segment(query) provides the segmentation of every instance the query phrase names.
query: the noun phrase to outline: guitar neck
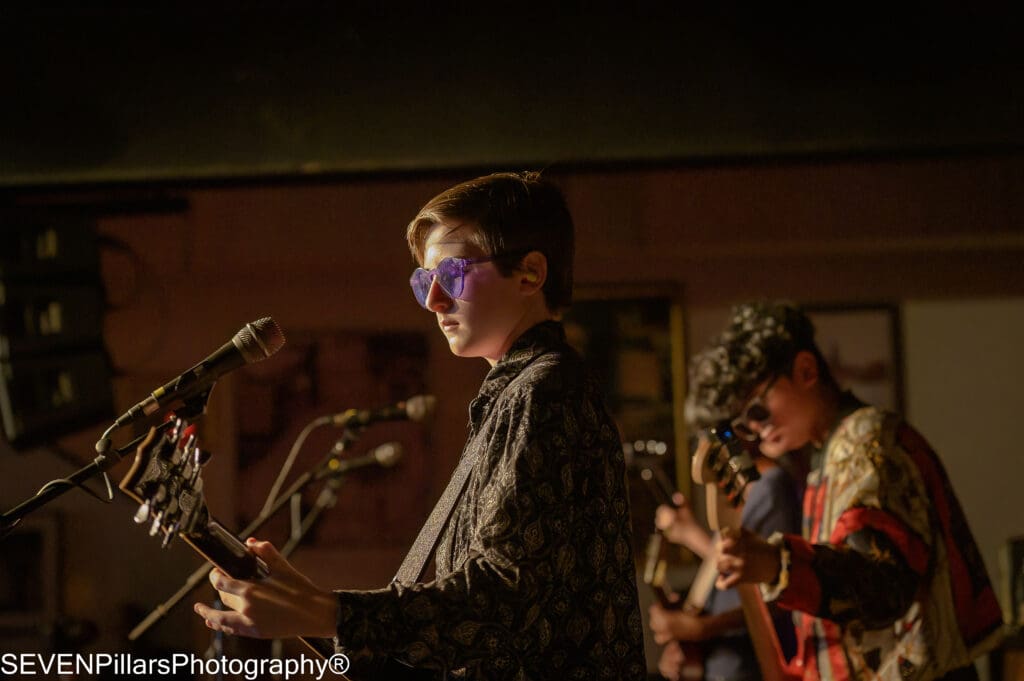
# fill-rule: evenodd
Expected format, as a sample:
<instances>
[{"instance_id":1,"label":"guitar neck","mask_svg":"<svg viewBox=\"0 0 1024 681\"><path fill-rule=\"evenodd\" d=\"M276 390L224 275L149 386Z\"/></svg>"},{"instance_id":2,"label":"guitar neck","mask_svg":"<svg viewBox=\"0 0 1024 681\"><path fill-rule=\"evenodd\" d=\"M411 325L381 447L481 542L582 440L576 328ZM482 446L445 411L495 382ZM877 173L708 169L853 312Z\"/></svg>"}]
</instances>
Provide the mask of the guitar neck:
<instances>
[{"instance_id":1,"label":"guitar neck","mask_svg":"<svg viewBox=\"0 0 1024 681\"><path fill-rule=\"evenodd\" d=\"M744 618L764 681L799 681L803 676L789 665L783 655L776 630L768 609L757 584L739 584L734 587L739 593ZM723 448L717 448L703 438L694 456L692 472L694 480L704 485L709 525L717 532L726 527L739 528L742 524L741 506L743 499L742 494L731 497L721 493L722 476L728 476L732 468L727 466L715 466L713 460Z\"/></svg>"},{"instance_id":2,"label":"guitar neck","mask_svg":"<svg viewBox=\"0 0 1024 681\"><path fill-rule=\"evenodd\" d=\"M265 563L246 548L244 543L215 520L211 519L202 530L195 530L181 537L207 560L233 578L243 580L259 579L267 576L269 571ZM335 654L333 641L308 637L300 637L301 641L314 653L323 660Z\"/></svg>"},{"instance_id":3,"label":"guitar neck","mask_svg":"<svg viewBox=\"0 0 1024 681\"><path fill-rule=\"evenodd\" d=\"M202 530L193 531L183 535L183 539L207 560L235 579L250 580L265 577L269 572L264 562L249 551L243 542L216 521L211 519Z\"/></svg>"},{"instance_id":4,"label":"guitar neck","mask_svg":"<svg viewBox=\"0 0 1024 681\"><path fill-rule=\"evenodd\" d=\"M682 608L687 612L698 613L704 610L711 593L714 588L714 584L718 574L717 569L717 556L712 552L702 562L692 582Z\"/></svg>"},{"instance_id":5,"label":"guitar neck","mask_svg":"<svg viewBox=\"0 0 1024 681\"><path fill-rule=\"evenodd\" d=\"M119 489L141 506L135 516L135 523L149 523L151 536L158 537L165 547L178 536L209 562L234 579L259 581L270 574L264 561L250 551L245 544L210 515L204 499L201 469L209 459L208 453L200 449L194 437L194 429L179 418L172 428L159 431L153 427L138 446L132 465L119 484ZM413 670L397 661L388 659L384 667L376 666L359 671L364 661L353 661L359 663L355 676L333 672L336 678L346 681L378 679L434 679L436 675L428 670ZM333 640L300 637L301 641L315 654L323 659L333 658L335 652Z\"/></svg>"},{"instance_id":6,"label":"guitar neck","mask_svg":"<svg viewBox=\"0 0 1024 681\"><path fill-rule=\"evenodd\" d=\"M735 587L740 597L742 609L754 650L764 681L797 681L803 676L791 667L783 657L779 641L770 612L761 595L759 587L755 584L740 584Z\"/></svg>"}]
</instances>

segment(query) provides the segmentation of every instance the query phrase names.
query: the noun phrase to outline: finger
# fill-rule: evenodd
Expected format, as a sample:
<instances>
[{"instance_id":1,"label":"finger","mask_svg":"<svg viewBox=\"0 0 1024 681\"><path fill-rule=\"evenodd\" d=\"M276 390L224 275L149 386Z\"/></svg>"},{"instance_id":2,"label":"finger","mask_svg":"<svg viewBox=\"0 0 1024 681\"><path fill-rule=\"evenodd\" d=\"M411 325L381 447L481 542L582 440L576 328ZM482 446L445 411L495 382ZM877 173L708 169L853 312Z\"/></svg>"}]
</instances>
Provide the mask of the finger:
<instances>
[{"instance_id":1,"label":"finger","mask_svg":"<svg viewBox=\"0 0 1024 681\"><path fill-rule=\"evenodd\" d=\"M737 540L731 536L727 538L719 539L716 546L717 552L721 554L733 553L737 551L739 544Z\"/></svg>"},{"instance_id":2,"label":"finger","mask_svg":"<svg viewBox=\"0 0 1024 681\"><path fill-rule=\"evenodd\" d=\"M249 538L246 542L249 549L259 557L263 559L272 574L276 572L285 571L292 571L291 566L271 542Z\"/></svg>"},{"instance_id":3,"label":"finger","mask_svg":"<svg viewBox=\"0 0 1024 681\"><path fill-rule=\"evenodd\" d=\"M209 574L209 581L218 592L240 595L246 587L246 583L242 581L233 579L219 569L215 568Z\"/></svg>"},{"instance_id":4,"label":"finger","mask_svg":"<svg viewBox=\"0 0 1024 681\"><path fill-rule=\"evenodd\" d=\"M666 633L662 632L656 632L654 636L655 642L660 645L666 644L672 640L671 636Z\"/></svg>"},{"instance_id":5,"label":"finger","mask_svg":"<svg viewBox=\"0 0 1024 681\"><path fill-rule=\"evenodd\" d=\"M221 593L221 602L226 609L228 609L245 614L249 608L249 602L242 598L241 597L226 593Z\"/></svg>"},{"instance_id":6,"label":"finger","mask_svg":"<svg viewBox=\"0 0 1024 681\"><path fill-rule=\"evenodd\" d=\"M671 526L675 519L675 511L671 508L665 505L657 507L655 514L655 525L659 530L664 530Z\"/></svg>"},{"instance_id":7,"label":"finger","mask_svg":"<svg viewBox=\"0 0 1024 681\"><path fill-rule=\"evenodd\" d=\"M721 574L716 580L715 585L718 590L727 590L735 586L740 581L740 577L739 573L732 573L728 574Z\"/></svg>"},{"instance_id":8,"label":"finger","mask_svg":"<svg viewBox=\"0 0 1024 681\"><path fill-rule=\"evenodd\" d=\"M685 506L687 502L685 497L682 493L678 492L674 492L672 495L672 500L674 504L678 507Z\"/></svg>"},{"instance_id":9,"label":"finger","mask_svg":"<svg viewBox=\"0 0 1024 681\"><path fill-rule=\"evenodd\" d=\"M743 560L735 556L729 555L721 555L716 562L716 568L719 573L726 574L741 570L744 564Z\"/></svg>"},{"instance_id":10,"label":"finger","mask_svg":"<svg viewBox=\"0 0 1024 681\"><path fill-rule=\"evenodd\" d=\"M288 562L278 549L272 543L259 540L251 536L246 542L246 546L254 553L266 562L267 567L273 568L273 566Z\"/></svg>"},{"instance_id":11,"label":"finger","mask_svg":"<svg viewBox=\"0 0 1024 681\"><path fill-rule=\"evenodd\" d=\"M207 627L211 629L233 635L250 636L259 636L251 619L233 611L224 611L215 609L200 603L194 605L194 611L202 616Z\"/></svg>"}]
</instances>

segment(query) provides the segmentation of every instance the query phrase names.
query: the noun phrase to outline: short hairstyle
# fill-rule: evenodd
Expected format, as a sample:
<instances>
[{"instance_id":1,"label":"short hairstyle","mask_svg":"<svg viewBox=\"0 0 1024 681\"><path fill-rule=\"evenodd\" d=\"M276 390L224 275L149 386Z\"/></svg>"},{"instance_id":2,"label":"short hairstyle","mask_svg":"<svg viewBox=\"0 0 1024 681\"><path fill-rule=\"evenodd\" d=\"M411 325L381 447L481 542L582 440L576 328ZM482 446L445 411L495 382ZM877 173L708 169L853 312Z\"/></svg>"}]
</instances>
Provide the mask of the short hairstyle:
<instances>
[{"instance_id":1,"label":"short hairstyle","mask_svg":"<svg viewBox=\"0 0 1024 681\"><path fill-rule=\"evenodd\" d=\"M539 251L547 259L547 277L543 290L546 306L553 312L563 311L571 305L573 282L574 226L563 195L557 187L536 172L508 172L488 175L459 184L435 196L419 212L407 227L407 241L414 258L422 265L426 238L432 228L439 224L446 224L454 228L467 222L474 227L476 244L488 255L496 257L495 264L502 276L510 276L529 251Z\"/></svg>"},{"instance_id":2,"label":"short hairstyle","mask_svg":"<svg viewBox=\"0 0 1024 681\"><path fill-rule=\"evenodd\" d=\"M695 427L708 427L737 414L756 386L770 377L790 374L794 359L799 351L809 351L817 358L820 379L826 385L835 387L835 382L821 352L814 341L814 325L801 307L786 301L743 303L733 308L729 325L711 344L692 359L690 365L690 381L685 412L688 423Z\"/></svg>"}]
</instances>

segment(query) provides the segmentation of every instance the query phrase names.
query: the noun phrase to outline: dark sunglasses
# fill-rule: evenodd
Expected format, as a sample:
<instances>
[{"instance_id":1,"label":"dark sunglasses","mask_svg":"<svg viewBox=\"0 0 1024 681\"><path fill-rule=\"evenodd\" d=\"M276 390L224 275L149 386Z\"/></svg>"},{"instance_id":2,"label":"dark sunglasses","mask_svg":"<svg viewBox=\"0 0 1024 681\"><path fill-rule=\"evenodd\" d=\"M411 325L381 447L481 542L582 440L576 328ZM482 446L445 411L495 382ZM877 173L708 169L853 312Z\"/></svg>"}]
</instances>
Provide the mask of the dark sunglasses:
<instances>
[{"instance_id":1,"label":"dark sunglasses","mask_svg":"<svg viewBox=\"0 0 1024 681\"><path fill-rule=\"evenodd\" d=\"M435 279L443 291L451 298L456 299L460 297L464 291L466 270L470 265L493 261L496 256L478 258L470 258L448 257L443 259L432 269L417 268L410 277L410 285L417 301L422 307L427 308L426 300L432 284Z\"/></svg>"},{"instance_id":2,"label":"dark sunglasses","mask_svg":"<svg viewBox=\"0 0 1024 681\"><path fill-rule=\"evenodd\" d=\"M764 403L765 398L780 375L775 375L760 392L749 401L739 415L732 420L731 425L736 434L745 440L752 441L758 439L758 434L751 428L751 424L763 425L771 419L771 412Z\"/></svg>"}]
</instances>

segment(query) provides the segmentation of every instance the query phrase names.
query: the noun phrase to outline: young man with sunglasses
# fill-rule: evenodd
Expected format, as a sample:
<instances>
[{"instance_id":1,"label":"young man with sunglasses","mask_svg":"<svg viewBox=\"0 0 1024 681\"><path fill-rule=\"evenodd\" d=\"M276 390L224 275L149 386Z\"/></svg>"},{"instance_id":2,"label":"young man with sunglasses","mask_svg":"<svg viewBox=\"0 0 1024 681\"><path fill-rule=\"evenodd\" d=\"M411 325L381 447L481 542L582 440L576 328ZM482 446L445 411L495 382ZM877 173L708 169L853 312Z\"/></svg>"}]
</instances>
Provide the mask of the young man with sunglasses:
<instances>
[{"instance_id":1,"label":"young man with sunglasses","mask_svg":"<svg viewBox=\"0 0 1024 681\"><path fill-rule=\"evenodd\" d=\"M708 420L732 416L734 428L758 439L761 451L771 458L809 445L813 451L804 500L803 535L775 535L767 541L744 529L721 539L718 587L727 588L741 582L759 582L766 598L794 611L799 647L795 663L805 679L876 679L907 681L978 678L971 660L997 644L1002 617L978 549L940 461L922 437L897 415L863 403L838 387L814 340L813 324L798 307L785 303L746 303L735 308L730 325L700 357L689 403Z\"/></svg>"},{"instance_id":2,"label":"young man with sunglasses","mask_svg":"<svg viewBox=\"0 0 1024 681\"><path fill-rule=\"evenodd\" d=\"M242 583L216 571L210 576L229 612L196 606L210 628L257 637L334 636L347 653L391 657L416 668L440 671L436 678L483 679L598 679L638 681L646 677L621 443L595 383L584 371L580 357L567 345L557 316L571 302L574 228L562 194L536 173L504 173L479 178L451 188L428 202L407 228L407 241L419 264L410 281L417 302L433 314L454 355L483 358L492 366L469 410L469 436L459 467L468 471L464 490L448 519L435 553L436 581L415 580L368 592L323 590L295 571L268 542L249 542L270 568L270 579Z\"/></svg>"}]
</instances>

